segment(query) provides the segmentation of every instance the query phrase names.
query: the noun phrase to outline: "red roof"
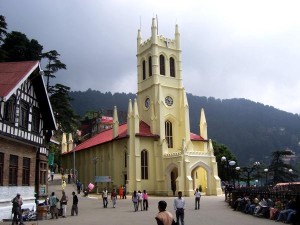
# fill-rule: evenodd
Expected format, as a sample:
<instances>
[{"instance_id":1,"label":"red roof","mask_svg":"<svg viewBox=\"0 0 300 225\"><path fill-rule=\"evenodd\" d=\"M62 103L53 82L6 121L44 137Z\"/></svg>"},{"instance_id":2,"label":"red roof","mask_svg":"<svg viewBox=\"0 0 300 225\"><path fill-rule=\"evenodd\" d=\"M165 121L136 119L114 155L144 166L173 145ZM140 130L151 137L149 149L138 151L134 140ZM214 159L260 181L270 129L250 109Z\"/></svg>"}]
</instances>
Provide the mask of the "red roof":
<instances>
[{"instance_id":1,"label":"red roof","mask_svg":"<svg viewBox=\"0 0 300 225\"><path fill-rule=\"evenodd\" d=\"M74 148L74 151L79 151L85 149L102 144L113 140L113 129L107 129L109 130L105 130L100 133L95 135L91 138L85 141ZM119 134L116 139L120 139L126 137L127 133L127 124L123 124L119 126Z\"/></svg>"},{"instance_id":2,"label":"red roof","mask_svg":"<svg viewBox=\"0 0 300 225\"><path fill-rule=\"evenodd\" d=\"M7 101L16 90L28 79L29 79L32 74L35 75L39 69L39 61L23 61L19 62L6 62L0 63L0 101ZM35 76L34 79L31 79L31 82L36 93L36 96L39 106L44 122L43 128L46 130L56 130L56 123L53 114L50 102L44 82L42 76Z\"/></svg>"},{"instance_id":3,"label":"red roof","mask_svg":"<svg viewBox=\"0 0 300 225\"><path fill-rule=\"evenodd\" d=\"M199 135L192 133L190 133L190 139L193 141L208 141L206 140Z\"/></svg>"},{"instance_id":4,"label":"red roof","mask_svg":"<svg viewBox=\"0 0 300 225\"><path fill-rule=\"evenodd\" d=\"M10 96L16 88L20 86L35 69L39 66L39 62L37 61L25 61L21 62L8 62L0 63L0 98L4 98L8 97L9 98Z\"/></svg>"},{"instance_id":5,"label":"red roof","mask_svg":"<svg viewBox=\"0 0 300 225\"><path fill-rule=\"evenodd\" d=\"M142 120L139 125L140 131L140 132L135 135L137 136L152 137L159 137L159 135L155 135L151 133L150 128L150 126L144 122Z\"/></svg>"},{"instance_id":6,"label":"red roof","mask_svg":"<svg viewBox=\"0 0 300 225\"><path fill-rule=\"evenodd\" d=\"M103 144L109 142L113 140L113 129L110 129L103 131L75 147L72 152L74 151L78 151L86 149L95 146ZM136 136L149 137L157 138L160 136L151 133L149 125L142 121L141 121L139 125L140 132L136 134ZM121 139L127 137L127 127L128 129L127 123L126 123L119 126L119 133L117 137L114 139ZM192 133L190 134L191 140L206 141L200 136Z\"/></svg>"}]
</instances>

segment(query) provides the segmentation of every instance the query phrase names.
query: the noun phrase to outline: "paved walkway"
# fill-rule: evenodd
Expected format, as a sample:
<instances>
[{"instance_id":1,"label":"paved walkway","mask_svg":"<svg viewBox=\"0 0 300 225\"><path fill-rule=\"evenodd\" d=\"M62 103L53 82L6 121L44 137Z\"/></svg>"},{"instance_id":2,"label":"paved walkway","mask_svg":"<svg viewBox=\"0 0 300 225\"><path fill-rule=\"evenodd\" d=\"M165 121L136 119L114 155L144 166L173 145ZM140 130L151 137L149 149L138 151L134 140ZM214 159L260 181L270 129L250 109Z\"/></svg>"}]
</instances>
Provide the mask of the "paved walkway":
<instances>
[{"instance_id":1,"label":"paved walkway","mask_svg":"<svg viewBox=\"0 0 300 225\"><path fill-rule=\"evenodd\" d=\"M154 218L158 211L157 206L158 201L163 199L168 203L167 210L175 215L173 208L173 197L157 197L149 196L149 207L148 211L142 211L134 212L131 197L117 201L116 208L112 208L111 200L109 203L108 208L103 208L101 196L91 195L87 198L79 194L79 216L70 216L72 200L72 191L75 191L75 186L68 184L66 188L66 192L69 198L69 202L67 208L67 217L65 218L43 220L41 221L31 221L24 223L27 225L41 225L64 224L81 225L85 224L110 225L155 225L156 223ZM185 197L187 207L185 211L185 225L230 225L234 224L249 225L277 225L284 224L267 219L260 218L234 211L224 201L224 196L202 196L200 210L194 210L194 197ZM49 193L54 191L58 197L61 197L61 185L59 180L50 181L49 188ZM1 224L11 224L9 223L0 223Z\"/></svg>"}]
</instances>

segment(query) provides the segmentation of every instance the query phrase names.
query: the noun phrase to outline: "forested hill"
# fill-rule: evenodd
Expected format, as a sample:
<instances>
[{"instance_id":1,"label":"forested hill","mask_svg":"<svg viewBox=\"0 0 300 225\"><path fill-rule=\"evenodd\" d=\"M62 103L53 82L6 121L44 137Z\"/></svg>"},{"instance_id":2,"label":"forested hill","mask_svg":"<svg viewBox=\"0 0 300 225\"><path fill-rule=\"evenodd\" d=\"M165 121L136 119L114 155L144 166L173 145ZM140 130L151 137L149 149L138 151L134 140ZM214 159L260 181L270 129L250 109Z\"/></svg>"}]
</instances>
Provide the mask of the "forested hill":
<instances>
[{"instance_id":1,"label":"forested hill","mask_svg":"<svg viewBox=\"0 0 300 225\"><path fill-rule=\"evenodd\" d=\"M242 164L247 164L256 161L268 163L272 151L283 150L288 148L294 151L299 155L300 151L299 143L300 141L300 116L285 112L263 104L244 99L232 99L222 100L209 97L201 97L187 94L190 110L191 131L195 133L199 134L199 128L200 110L204 107L208 128L208 134L210 138L215 140L220 144L226 144ZM133 100L136 96L135 94L117 93L103 93L89 89L84 92L71 92L69 97L73 98L72 104L76 113L82 116L88 111L101 111L112 110L114 106L117 106L119 112L123 111L125 116L127 113L129 99ZM122 118L125 120L126 116Z\"/></svg>"}]
</instances>

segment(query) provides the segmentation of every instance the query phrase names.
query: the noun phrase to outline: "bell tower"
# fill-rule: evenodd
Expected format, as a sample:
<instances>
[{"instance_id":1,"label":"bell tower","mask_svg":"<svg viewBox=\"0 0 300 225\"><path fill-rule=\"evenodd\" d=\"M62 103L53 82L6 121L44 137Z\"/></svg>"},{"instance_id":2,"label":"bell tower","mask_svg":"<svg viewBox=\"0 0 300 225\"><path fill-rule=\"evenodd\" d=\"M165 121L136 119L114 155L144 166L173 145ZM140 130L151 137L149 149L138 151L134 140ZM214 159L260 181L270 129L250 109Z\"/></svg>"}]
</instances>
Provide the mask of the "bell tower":
<instances>
[{"instance_id":1,"label":"bell tower","mask_svg":"<svg viewBox=\"0 0 300 225\"><path fill-rule=\"evenodd\" d=\"M165 153L175 151L182 149L182 142L183 138L187 143L190 139L190 132L188 104L184 87L182 81L181 57L180 40L180 35L178 25L175 26L175 35L174 39L167 38L159 35L155 18L152 18L151 37L144 41L141 34L141 30L138 30L137 41L137 69L138 93L137 91L138 108L140 119L150 125L152 133L160 135L161 143L165 142L168 148L164 149Z\"/></svg>"}]
</instances>

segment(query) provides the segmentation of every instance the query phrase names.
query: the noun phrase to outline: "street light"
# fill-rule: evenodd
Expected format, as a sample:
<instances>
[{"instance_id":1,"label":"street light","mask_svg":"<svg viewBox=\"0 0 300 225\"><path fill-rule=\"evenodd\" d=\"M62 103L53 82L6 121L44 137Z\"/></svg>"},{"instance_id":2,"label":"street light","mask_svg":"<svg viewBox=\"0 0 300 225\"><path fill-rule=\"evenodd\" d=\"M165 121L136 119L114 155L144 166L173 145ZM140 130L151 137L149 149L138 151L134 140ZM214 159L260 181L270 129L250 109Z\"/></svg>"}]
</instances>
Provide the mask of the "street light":
<instances>
[{"instance_id":1,"label":"street light","mask_svg":"<svg viewBox=\"0 0 300 225\"><path fill-rule=\"evenodd\" d=\"M228 161L225 156L222 156L221 159L221 161L226 163L227 175L228 181L230 185L231 177L231 175L229 170L232 169L228 167L231 166L231 167L235 165L236 163L236 162L232 160Z\"/></svg>"},{"instance_id":2,"label":"street light","mask_svg":"<svg viewBox=\"0 0 300 225\"><path fill-rule=\"evenodd\" d=\"M240 167L236 167L235 170L236 168L238 179L238 187L240 187L240 178L239 174L240 170Z\"/></svg>"},{"instance_id":3,"label":"street light","mask_svg":"<svg viewBox=\"0 0 300 225\"><path fill-rule=\"evenodd\" d=\"M266 168L264 169L265 175L265 186L267 186L268 176L268 169Z\"/></svg>"},{"instance_id":4,"label":"street light","mask_svg":"<svg viewBox=\"0 0 300 225\"><path fill-rule=\"evenodd\" d=\"M292 183L292 179L293 169L290 169L288 170L290 174L290 183Z\"/></svg>"},{"instance_id":5,"label":"street light","mask_svg":"<svg viewBox=\"0 0 300 225\"><path fill-rule=\"evenodd\" d=\"M260 164L261 166L260 162L256 161L257 162L254 162L253 166L256 167L257 171L257 186L259 186L259 180L260 176L259 171Z\"/></svg>"},{"instance_id":6,"label":"street light","mask_svg":"<svg viewBox=\"0 0 300 225\"><path fill-rule=\"evenodd\" d=\"M92 161L94 165L94 181L97 192L98 194L98 189L96 179L96 166L98 159L98 158L96 155L92 160Z\"/></svg>"}]
</instances>

